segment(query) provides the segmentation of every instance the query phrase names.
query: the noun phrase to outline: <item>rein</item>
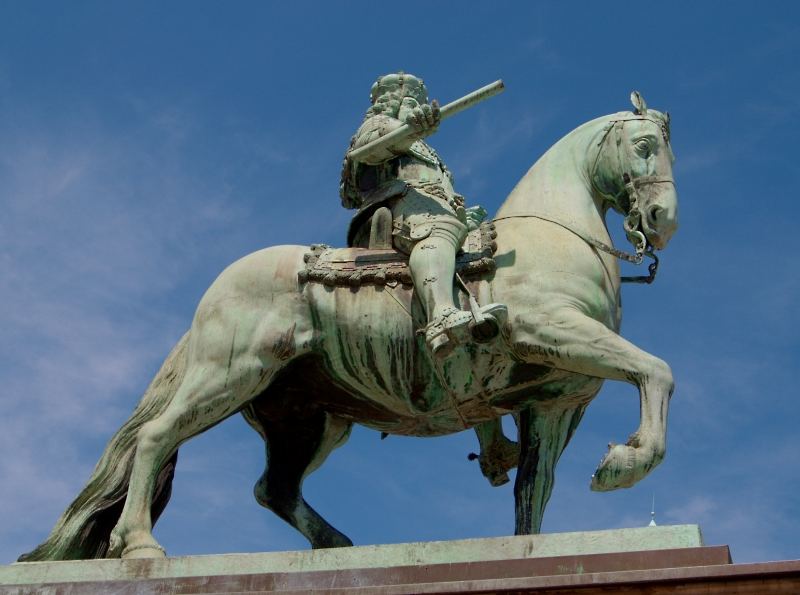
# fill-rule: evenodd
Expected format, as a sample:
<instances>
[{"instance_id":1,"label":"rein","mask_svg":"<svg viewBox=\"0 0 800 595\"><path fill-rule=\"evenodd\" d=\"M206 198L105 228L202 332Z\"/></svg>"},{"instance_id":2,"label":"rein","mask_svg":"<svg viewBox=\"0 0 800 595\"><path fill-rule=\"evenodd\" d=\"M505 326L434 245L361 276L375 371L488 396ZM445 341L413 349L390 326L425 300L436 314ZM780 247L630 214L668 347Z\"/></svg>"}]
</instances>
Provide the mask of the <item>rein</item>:
<instances>
[{"instance_id":1,"label":"rein","mask_svg":"<svg viewBox=\"0 0 800 595\"><path fill-rule=\"evenodd\" d=\"M642 251L635 254L631 254L613 247L586 235L559 221L533 213L524 213L494 218L494 222L507 219L524 218L534 218L552 223L561 227L570 232L591 246L624 261L637 265L642 264L645 255L654 261L648 265L648 275L630 276L620 276L621 283L634 283L651 284L655 279L660 261L648 244Z\"/></svg>"}]
</instances>

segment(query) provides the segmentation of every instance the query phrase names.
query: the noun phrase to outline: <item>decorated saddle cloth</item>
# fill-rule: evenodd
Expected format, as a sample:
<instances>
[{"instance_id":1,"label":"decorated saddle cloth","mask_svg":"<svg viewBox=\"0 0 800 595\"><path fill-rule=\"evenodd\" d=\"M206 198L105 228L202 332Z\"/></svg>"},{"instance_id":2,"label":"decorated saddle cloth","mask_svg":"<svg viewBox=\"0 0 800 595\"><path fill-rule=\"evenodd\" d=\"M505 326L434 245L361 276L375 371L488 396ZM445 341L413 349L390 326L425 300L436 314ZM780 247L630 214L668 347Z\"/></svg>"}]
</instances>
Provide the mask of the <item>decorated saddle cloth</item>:
<instances>
[{"instance_id":1,"label":"decorated saddle cloth","mask_svg":"<svg viewBox=\"0 0 800 595\"><path fill-rule=\"evenodd\" d=\"M317 244L311 246L309 251L305 256L305 269L301 270L298 276L301 283L313 282L333 286L358 287L362 285L379 285L401 283L407 285L413 284L408 262L408 255L392 249L344 248L332 248L326 245ZM479 228L469 233L456 257L456 271L465 279L495 270L494 252L498 249L495 240L497 235L492 222L483 222Z\"/></svg>"}]
</instances>

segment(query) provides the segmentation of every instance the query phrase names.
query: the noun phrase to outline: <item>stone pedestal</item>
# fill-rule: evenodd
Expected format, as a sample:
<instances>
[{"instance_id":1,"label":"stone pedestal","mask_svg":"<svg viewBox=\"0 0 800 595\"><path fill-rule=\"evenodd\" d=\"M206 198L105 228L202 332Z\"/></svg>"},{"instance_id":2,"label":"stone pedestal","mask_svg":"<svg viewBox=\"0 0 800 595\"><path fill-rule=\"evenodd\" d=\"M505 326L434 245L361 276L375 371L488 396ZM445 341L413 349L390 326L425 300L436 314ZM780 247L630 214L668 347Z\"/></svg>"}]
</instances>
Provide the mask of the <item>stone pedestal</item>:
<instances>
[{"instance_id":1,"label":"stone pedestal","mask_svg":"<svg viewBox=\"0 0 800 595\"><path fill-rule=\"evenodd\" d=\"M572 593L589 595L604 593L726 593L800 593L800 561L741 565L732 564L727 546L704 546L698 526L684 525L621 530L373 546L308 551L180 557L157 560L108 560L23 563L0 567L0 593L50 593L62 595L82 593L241 593L276 592L285 595L298 593L365 594L438 593Z\"/></svg>"}]
</instances>

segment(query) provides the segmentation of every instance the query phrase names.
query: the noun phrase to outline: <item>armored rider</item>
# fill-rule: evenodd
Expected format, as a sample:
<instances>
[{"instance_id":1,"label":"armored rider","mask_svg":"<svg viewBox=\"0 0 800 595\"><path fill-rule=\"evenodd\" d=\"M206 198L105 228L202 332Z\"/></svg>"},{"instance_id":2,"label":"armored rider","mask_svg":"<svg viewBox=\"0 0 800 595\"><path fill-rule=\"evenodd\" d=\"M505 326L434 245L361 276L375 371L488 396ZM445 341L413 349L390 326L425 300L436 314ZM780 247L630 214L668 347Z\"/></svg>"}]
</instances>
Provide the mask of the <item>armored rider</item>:
<instances>
[{"instance_id":1,"label":"armored rider","mask_svg":"<svg viewBox=\"0 0 800 595\"><path fill-rule=\"evenodd\" d=\"M392 214L394 247L409 256L409 266L416 291L425 309L428 323L425 329L426 344L436 358L443 359L459 344L469 340L468 328L474 314L456 307L453 294L456 255L470 229L476 227L487 213L480 207L465 209L464 200L453 188L453 176L436 152L422 139L437 130L441 117L437 101L429 102L426 87L421 79L401 72L380 77L373 85L370 94L371 105L362 124L351 141L350 150L359 148L407 123L416 133L386 148L373 151L357 160L345 156L340 192L343 207L360 209L352 222L348 240L350 245L364 245L357 238L369 217L380 205L389 207ZM498 304L489 304L480 309L488 315L505 308Z\"/></svg>"}]
</instances>

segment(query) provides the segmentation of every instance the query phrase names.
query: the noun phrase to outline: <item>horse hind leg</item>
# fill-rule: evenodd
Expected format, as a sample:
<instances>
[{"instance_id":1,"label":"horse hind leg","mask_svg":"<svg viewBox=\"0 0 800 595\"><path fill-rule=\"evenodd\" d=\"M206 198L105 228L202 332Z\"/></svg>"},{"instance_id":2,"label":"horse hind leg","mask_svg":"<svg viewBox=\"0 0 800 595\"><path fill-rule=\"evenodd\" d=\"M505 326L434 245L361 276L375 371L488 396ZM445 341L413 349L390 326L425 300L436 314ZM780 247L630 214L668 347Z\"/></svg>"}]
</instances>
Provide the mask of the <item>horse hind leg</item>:
<instances>
[{"instance_id":1,"label":"horse hind leg","mask_svg":"<svg viewBox=\"0 0 800 595\"><path fill-rule=\"evenodd\" d=\"M255 485L254 494L259 504L272 511L306 537L314 549L353 546L352 541L331 525L304 500L302 493L302 485L304 478L319 467L333 450L344 443L349 436L353 424L320 410L301 417L275 419L262 417L251 407L242 412L248 422L265 440L267 463L264 473Z\"/></svg>"},{"instance_id":2,"label":"horse hind leg","mask_svg":"<svg viewBox=\"0 0 800 595\"><path fill-rule=\"evenodd\" d=\"M137 436L137 443L125 505L111 536L108 557L138 558L143 557L161 557L165 554L152 535L151 507L159 471L182 443L197 435L235 413L261 390L274 370L265 369L262 360L253 356L240 356L223 365L210 358L195 362L189 368L173 399L161 415L143 425Z\"/></svg>"}]
</instances>

